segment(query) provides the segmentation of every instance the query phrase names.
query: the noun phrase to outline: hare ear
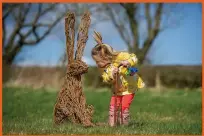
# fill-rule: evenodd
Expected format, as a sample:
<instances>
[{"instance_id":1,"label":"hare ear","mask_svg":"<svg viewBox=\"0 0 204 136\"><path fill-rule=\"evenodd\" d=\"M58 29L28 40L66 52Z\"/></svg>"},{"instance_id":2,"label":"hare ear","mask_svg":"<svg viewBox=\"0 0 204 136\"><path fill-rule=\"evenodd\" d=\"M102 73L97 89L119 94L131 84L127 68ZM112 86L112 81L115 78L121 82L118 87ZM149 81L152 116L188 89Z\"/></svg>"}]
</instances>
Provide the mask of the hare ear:
<instances>
[{"instance_id":1,"label":"hare ear","mask_svg":"<svg viewBox=\"0 0 204 136\"><path fill-rule=\"evenodd\" d=\"M90 13L88 11L84 13L81 19L81 21L78 32L77 41L77 48L75 56L76 61L77 60L81 60L81 58L82 58L85 46L88 39L88 31L91 21L90 17Z\"/></svg>"},{"instance_id":2,"label":"hare ear","mask_svg":"<svg viewBox=\"0 0 204 136\"><path fill-rule=\"evenodd\" d=\"M69 64L73 61L74 57L74 48L75 32L75 16L73 12L68 12L65 18L65 27L66 43L66 47L68 60L68 64Z\"/></svg>"}]
</instances>

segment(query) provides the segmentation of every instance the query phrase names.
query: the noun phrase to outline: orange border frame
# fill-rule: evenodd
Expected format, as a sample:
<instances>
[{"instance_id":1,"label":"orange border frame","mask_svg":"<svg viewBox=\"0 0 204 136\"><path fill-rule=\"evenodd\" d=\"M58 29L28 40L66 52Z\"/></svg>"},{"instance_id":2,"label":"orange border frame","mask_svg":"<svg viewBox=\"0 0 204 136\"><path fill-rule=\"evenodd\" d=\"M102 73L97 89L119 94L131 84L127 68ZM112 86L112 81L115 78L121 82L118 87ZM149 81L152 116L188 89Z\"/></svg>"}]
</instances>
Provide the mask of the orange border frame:
<instances>
[{"instance_id":1,"label":"orange border frame","mask_svg":"<svg viewBox=\"0 0 204 136\"><path fill-rule=\"evenodd\" d=\"M1 99L0 104L1 108L0 109L1 110L0 115L0 135L2 135L2 130L3 132L2 125L2 121L3 123L2 116L2 90L1 90L0 97L0 101ZM0 63L0 67L1 71L0 69L0 75L3 75L2 74L2 47L0 48L1 58ZM2 37L2 19L0 21L1 32L0 30L0 38L1 36ZM0 7L1 11L0 9L0 17L2 18L2 3L1 1ZM1 77L0 81L1 79L0 85L1 89L2 89L2 76ZM2 43L2 38L1 38L0 42L0 45L3 46Z\"/></svg>"},{"instance_id":2,"label":"orange border frame","mask_svg":"<svg viewBox=\"0 0 204 136\"><path fill-rule=\"evenodd\" d=\"M115 3L124 2L128 3L132 2L141 2L145 3L149 2L154 3L161 2L170 3L202 3L202 24L204 24L204 7L203 9L204 2L201 0L181 0L178 2L178 0L37 0L33 1L29 0L2 0L0 3L0 17L2 18L2 4L5 3L29 3L27 2L36 3L49 3L53 2L68 3ZM0 49L1 56L0 63L0 71L1 79L0 85L1 89L0 98L0 107L1 105L0 112L0 135L3 135L2 130L3 132L2 125L2 121L3 123L2 116L2 78L2 47ZM204 122L203 124L204 116L204 108L203 104L204 98L204 94L202 93L202 135L204 135ZM203 75L204 71L203 65L204 59L204 55L202 54L202 90L203 92L204 86L204 79ZM2 40L2 20L1 18L0 20L0 28L1 26L0 36ZM204 39L204 28L202 25L202 39ZM204 41L202 41L202 53L203 53L204 49L203 47ZM0 45L2 46L2 41L1 39L0 41ZM101 136L109 136L107 135L98 135ZM83 136L81 135L74 135L77 136ZM124 136L128 136L128 135L122 135ZM59 135L54 135L57 136L61 136ZM33 135L29 135L27 136L31 136ZM42 135L40 136L44 136L46 135ZM165 136L169 136L171 135L167 135ZM132 136L130 134L129 136ZM86 135L85 133L84 136ZM15 136L17 135L12 135ZM10 136L12 136L11 134ZM92 136L94 136L93 134ZM186 134L185 136L187 136Z\"/></svg>"}]
</instances>

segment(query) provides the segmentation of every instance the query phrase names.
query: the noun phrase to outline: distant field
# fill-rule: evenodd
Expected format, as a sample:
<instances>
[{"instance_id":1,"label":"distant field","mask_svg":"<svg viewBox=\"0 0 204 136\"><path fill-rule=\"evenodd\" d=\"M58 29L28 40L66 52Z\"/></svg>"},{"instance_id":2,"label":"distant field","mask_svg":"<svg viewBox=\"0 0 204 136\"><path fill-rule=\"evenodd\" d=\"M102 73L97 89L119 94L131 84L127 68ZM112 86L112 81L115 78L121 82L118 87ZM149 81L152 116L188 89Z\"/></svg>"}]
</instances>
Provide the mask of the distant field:
<instances>
[{"instance_id":1,"label":"distant field","mask_svg":"<svg viewBox=\"0 0 204 136\"><path fill-rule=\"evenodd\" d=\"M186 91L180 90L159 92L141 91L137 93L133 102L131 109L131 115L132 117L130 126L123 126L115 128L111 128L107 126L103 127L84 128L79 125L74 125L67 123L59 127L52 127L53 111L53 106L55 102L57 93L49 90L42 89L34 90L27 88L15 88L7 87L3 89L3 134L201 134L201 91ZM93 90L86 90L85 93L87 98L87 102L95 107L94 122L106 122L108 117L108 106L110 98L110 92L106 91L97 92L93 92Z\"/></svg>"}]
</instances>

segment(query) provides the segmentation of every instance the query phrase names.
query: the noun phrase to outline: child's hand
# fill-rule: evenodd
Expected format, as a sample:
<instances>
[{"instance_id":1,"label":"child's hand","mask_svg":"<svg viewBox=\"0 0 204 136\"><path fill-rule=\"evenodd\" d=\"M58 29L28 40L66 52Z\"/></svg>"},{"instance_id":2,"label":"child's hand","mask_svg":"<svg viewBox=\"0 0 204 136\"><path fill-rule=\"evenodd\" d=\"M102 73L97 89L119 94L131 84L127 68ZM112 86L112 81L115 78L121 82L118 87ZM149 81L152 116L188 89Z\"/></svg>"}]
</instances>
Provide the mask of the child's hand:
<instances>
[{"instance_id":1,"label":"child's hand","mask_svg":"<svg viewBox=\"0 0 204 136\"><path fill-rule=\"evenodd\" d=\"M114 75L119 71L117 67L114 67L113 70L112 74Z\"/></svg>"},{"instance_id":2,"label":"child's hand","mask_svg":"<svg viewBox=\"0 0 204 136\"><path fill-rule=\"evenodd\" d=\"M112 72L112 76L113 80L115 80L116 74L117 72L118 74L119 69L117 67L113 67Z\"/></svg>"},{"instance_id":3,"label":"child's hand","mask_svg":"<svg viewBox=\"0 0 204 136\"><path fill-rule=\"evenodd\" d=\"M128 66L131 64L126 60L125 61L121 61L121 63L120 64L127 67Z\"/></svg>"},{"instance_id":4,"label":"child's hand","mask_svg":"<svg viewBox=\"0 0 204 136\"><path fill-rule=\"evenodd\" d=\"M113 78L112 82L114 83L118 82L116 80L116 75L119 71L119 68L117 67L113 67L112 74Z\"/></svg>"}]
</instances>

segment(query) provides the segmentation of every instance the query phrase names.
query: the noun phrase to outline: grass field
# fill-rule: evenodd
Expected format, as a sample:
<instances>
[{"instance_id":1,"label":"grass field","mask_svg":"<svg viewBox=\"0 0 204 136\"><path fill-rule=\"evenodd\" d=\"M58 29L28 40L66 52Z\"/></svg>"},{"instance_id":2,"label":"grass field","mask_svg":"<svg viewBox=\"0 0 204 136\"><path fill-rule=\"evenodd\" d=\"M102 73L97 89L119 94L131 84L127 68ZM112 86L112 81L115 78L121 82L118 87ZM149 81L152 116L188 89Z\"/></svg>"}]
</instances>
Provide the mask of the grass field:
<instances>
[{"instance_id":1,"label":"grass field","mask_svg":"<svg viewBox=\"0 0 204 136\"><path fill-rule=\"evenodd\" d=\"M122 126L115 128L111 128L107 126L103 127L84 128L79 125L74 125L67 123L59 127L53 127L52 123L53 115L53 106L55 102L56 98L57 92L44 89L33 90L28 88L17 88L7 87L3 89L3 134L201 134L201 91L186 91L180 90L159 92L143 91L137 92L135 98L131 107L131 124L128 126ZM85 92L87 98L87 102L95 107L94 122L106 122L108 117L108 107L110 96L110 92L106 91L95 92L87 89Z\"/></svg>"}]
</instances>

